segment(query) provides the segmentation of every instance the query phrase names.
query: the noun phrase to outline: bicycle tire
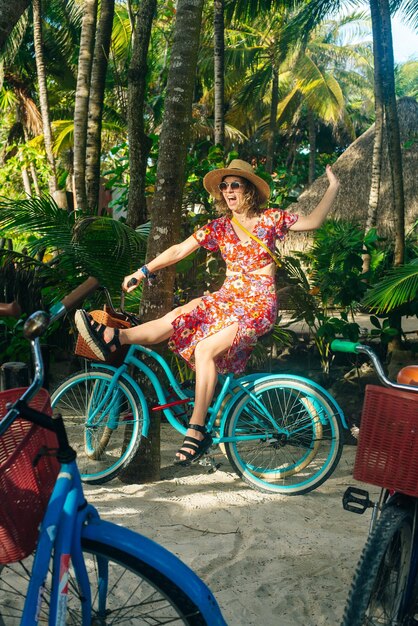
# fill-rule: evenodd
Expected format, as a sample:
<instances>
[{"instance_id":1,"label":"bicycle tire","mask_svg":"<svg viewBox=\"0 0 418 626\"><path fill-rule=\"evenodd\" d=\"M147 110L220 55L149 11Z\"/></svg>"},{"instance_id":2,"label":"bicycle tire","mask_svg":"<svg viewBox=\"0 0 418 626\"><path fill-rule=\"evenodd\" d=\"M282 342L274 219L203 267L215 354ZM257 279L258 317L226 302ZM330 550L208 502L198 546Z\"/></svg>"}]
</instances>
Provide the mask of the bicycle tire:
<instances>
[{"instance_id":1,"label":"bicycle tire","mask_svg":"<svg viewBox=\"0 0 418 626\"><path fill-rule=\"evenodd\" d=\"M226 420L225 429L225 437L239 437L237 442L225 442L228 458L233 468L242 480L258 491L291 495L301 495L307 493L320 486L334 471L341 456L343 445L343 427L340 416L324 394L302 381L283 380L279 378L270 377L256 382L249 389L273 416L277 426L267 419L255 402L247 395L243 395ZM246 436L254 439L245 439Z\"/></svg>"},{"instance_id":2,"label":"bicycle tire","mask_svg":"<svg viewBox=\"0 0 418 626\"><path fill-rule=\"evenodd\" d=\"M92 625L99 626L110 624L128 626L144 626L144 624L173 624L195 626L204 626L208 623L190 597L171 579L151 565L125 550L104 541L82 538L83 556L87 567L92 595ZM32 556L24 561L7 566L0 570L0 617L7 626L18 626L21 621L27 586L30 577ZM68 583L67 626L78 626L82 623L81 614L81 605L84 600L80 594L74 571L71 565ZM109 577L105 609L99 608L98 593L99 588L97 558L108 565ZM38 624L42 626L48 624L49 616L49 587L50 576L48 576L45 585Z\"/></svg>"},{"instance_id":3,"label":"bicycle tire","mask_svg":"<svg viewBox=\"0 0 418 626\"><path fill-rule=\"evenodd\" d=\"M352 584L343 617L342 626L384 625L391 626L406 626L417 622L409 620L413 617L405 606L405 594L409 570L409 560L412 544L413 514L409 507L389 504L383 508L381 515L363 550Z\"/></svg>"},{"instance_id":4,"label":"bicycle tire","mask_svg":"<svg viewBox=\"0 0 418 626\"><path fill-rule=\"evenodd\" d=\"M75 374L63 382L54 392L51 397L52 408L63 415L71 444L77 454L77 462L83 482L93 484L103 484L113 479L130 463L140 444L144 417L147 408L143 401L128 384L120 380L109 399L96 416L93 409L98 408L113 378L111 373L100 371L83 371Z\"/></svg>"}]
</instances>

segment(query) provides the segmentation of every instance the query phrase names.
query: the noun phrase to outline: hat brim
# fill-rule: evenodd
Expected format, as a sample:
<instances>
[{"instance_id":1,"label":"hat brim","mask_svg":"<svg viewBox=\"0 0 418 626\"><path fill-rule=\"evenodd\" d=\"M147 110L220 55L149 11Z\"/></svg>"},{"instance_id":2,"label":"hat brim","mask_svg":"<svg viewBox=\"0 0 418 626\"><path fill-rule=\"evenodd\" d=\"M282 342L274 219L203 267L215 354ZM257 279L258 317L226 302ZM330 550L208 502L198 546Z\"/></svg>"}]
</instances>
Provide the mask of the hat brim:
<instances>
[{"instance_id":1,"label":"hat brim","mask_svg":"<svg viewBox=\"0 0 418 626\"><path fill-rule=\"evenodd\" d=\"M268 202L270 195L270 188L267 182L256 174L237 168L222 168L220 169L212 170L205 175L203 182L204 187L209 194L217 200L221 199L222 195L218 186L225 176L237 176L245 179L251 182L257 189L260 195L261 207Z\"/></svg>"}]
</instances>

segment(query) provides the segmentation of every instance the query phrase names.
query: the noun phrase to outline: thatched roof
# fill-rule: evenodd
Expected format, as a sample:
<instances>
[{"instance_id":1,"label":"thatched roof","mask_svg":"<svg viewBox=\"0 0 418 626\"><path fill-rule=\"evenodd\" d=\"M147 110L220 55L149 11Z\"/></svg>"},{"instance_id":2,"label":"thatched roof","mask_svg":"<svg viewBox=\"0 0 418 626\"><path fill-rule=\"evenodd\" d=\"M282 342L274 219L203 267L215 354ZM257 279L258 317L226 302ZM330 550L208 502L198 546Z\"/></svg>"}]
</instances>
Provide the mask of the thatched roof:
<instances>
[{"instance_id":1,"label":"thatched roof","mask_svg":"<svg viewBox=\"0 0 418 626\"><path fill-rule=\"evenodd\" d=\"M340 189L330 215L338 218L358 221L362 226L366 224L371 177L371 169L374 133L374 124L351 145L337 160L333 168L340 180ZM402 145L405 203L405 222L407 231L418 218L418 104L415 99L407 97L398 100L398 110ZM389 174L387 151L385 142L384 151L383 174L377 221L377 227L380 234L390 234L394 229L392 205L392 185ZM305 216L314 208L327 188L327 180L325 174L313 183L309 189L302 193L298 201L288 209ZM303 249L311 238L311 234L291 233L286 242L286 251Z\"/></svg>"}]
</instances>

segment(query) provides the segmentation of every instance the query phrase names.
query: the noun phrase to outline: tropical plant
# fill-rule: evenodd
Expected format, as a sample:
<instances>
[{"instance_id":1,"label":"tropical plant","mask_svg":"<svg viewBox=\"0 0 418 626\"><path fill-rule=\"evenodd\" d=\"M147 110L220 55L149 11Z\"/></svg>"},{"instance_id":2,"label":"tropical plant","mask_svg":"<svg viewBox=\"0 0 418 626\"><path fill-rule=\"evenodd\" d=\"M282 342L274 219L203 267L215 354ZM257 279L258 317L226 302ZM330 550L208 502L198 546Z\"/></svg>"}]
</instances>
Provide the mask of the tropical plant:
<instances>
[{"instance_id":1,"label":"tropical plant","mask_svg":"<svg viewBox=\"0 0 418 626\"><path fill-rule=\"evenodd\" d=\"M27 253L26 258L21 256L17 260L21 266L25 264L33 264L33 259L40 255L49 261L46 269L55 276L56 284L63 293L79 284L83 276L90 275L98 277L103 285L107 286L115 293L120 292L120 287L123 277L144 262L146 240L149 230L149 225L142 225L136 232L119 221L109 217L95 216L85 212L73 212L69 214L58 206L52 198L44 197L18 200L0 199L0 230L4 236L12 238L17 235L25 235L27 239L25 246Z\"/></svg>"},{"instance_id":2,"label":"tropical plant","mask_svg":"<svg viewBox=\"0 0 418 626\"><path fill-rule=\"evenodd\" d=\"M395 68L395 72L396 94L398 98L408 96L418 100L418 60L413 60L397 65Z\"/></svg>"},{"instance_id":3,"label":"tropical plant","mask_svg":"<svg viewBox=\"0 0 418 626\"><path fill-rule=\"evenodd\" d=\"M304 321L312 333L314 342L318 350L323 371L328 374L331 360L330 343L337 336L341 335L352 341L358 340L360 329L355 320L355 311L368 286L366 280L372 278L371 273L366 277L362 272L362 256L365 245L372 259L373 274L377 272L384 260L384 254L378 247L379 239L375 231L370 231L365 240L362 229L358 225L347 222L329 220L315 233L313 244L306 252L284 257L284 266L285 274L279 277L287 285L294 315L289 324L299 321Z\"/></svg>"},{"instance_id":4,"label":"tropical plant","mask_svg":"<svg viewBox=\"0 0 418 626\"><path fill-rule=\"evenodd\" d=\"M363 299L363 303L377 313L387 314L396 311L400 312L404 315L418 315L418 302L417 298L418 290L418 259L416 258L406 264L401 266L397 266L388 271L384 278L368 291Z\"/></svg>"}]
</instances>

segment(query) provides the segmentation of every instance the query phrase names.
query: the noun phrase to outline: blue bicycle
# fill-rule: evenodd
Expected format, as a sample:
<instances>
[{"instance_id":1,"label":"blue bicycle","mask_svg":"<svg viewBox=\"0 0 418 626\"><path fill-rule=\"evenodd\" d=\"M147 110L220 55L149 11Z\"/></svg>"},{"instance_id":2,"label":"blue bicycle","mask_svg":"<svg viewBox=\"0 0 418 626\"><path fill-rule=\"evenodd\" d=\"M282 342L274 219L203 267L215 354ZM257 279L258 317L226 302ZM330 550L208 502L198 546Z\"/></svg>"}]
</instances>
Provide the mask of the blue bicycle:
<instances>
[{"instance_id":1,"label":"blue bicycle","mask_svg":"<svg viewBox=\"0 0 418 626\"><path fill-rule=\"evenodd\" d=\"M292 375L259 373L236 378L232 374L220 377L206 425L213 438L213 445L219 445L237 475L254 489L264 492L292 495L308 493L319 486L332 474L338 463L343 447L343 431L347 426L341 409L327 391L309 379ZM193 390L177 380L165 359L152 349L139 345L131 346L119 368L103 363L93 363L63 382L51 396L52 406L63 415L77 453L82 480L94 484L104 483L112 479L129 464L138 451L142 438L147 438L152 411L161 410L170 425L181 434L185 434L194 403ZM150 407L142 384L146 378L153 388L158 402ZM216 463L209 453L201 462L216 469Z\"/></svg>"},{"instance_id":2,"label":"blue bicycle","mask_svg":"<svg viewBox=\"0 0 418 626\"><path fill-rule=\"evenodd\" d=\"M82 301L97 285L96 279L90 279L48 312L37 311L25 321L24 334L30 341L35 367L35 376L29 388L9 390L0 394L1 419L0 424L0 490L2 501L0 512L0 626L34 626L38 624L83 626L171 624L226 626L215 598L206 585L179 559L154 542L127 529L102 520L96 509L86 501L76 462L76 455L68 442L64 421L60 415L51 416L48 394L42 387L44 373L39 341L48 326ZM0 315L16 315L16 308L0 304Z\"/></svg>"}]
</instances>

